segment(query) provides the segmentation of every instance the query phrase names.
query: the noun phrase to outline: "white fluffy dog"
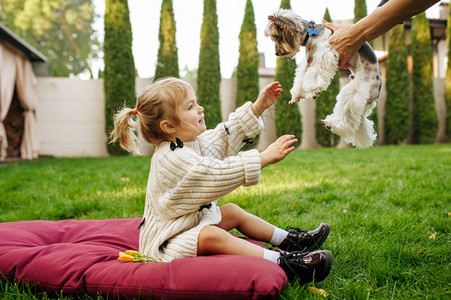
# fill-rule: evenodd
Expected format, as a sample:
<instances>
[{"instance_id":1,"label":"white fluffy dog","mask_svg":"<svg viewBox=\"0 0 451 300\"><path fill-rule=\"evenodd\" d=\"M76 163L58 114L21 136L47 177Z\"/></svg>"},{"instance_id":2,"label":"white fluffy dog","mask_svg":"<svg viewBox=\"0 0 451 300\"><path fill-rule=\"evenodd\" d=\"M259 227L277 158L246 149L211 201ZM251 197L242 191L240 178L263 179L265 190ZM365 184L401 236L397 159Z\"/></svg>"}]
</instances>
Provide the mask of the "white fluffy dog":
<instances>
[{"instance_id":1,"label":"white fluffy dog","mask_svg":"<svg viewBox=\"0 0 451 300\"><path fill-rule=\"evenodd\" d=\"M306 56L301 62L296 71L296 75L291 92L292 100L288 103L292 104L304 99L315 99L320 93L327 88L338 69L338 54L331 46L328 41L332 32L321 24L316 24L303 19L290 10L281 9L268 17L269 22L265 30L265 35L270 37L275 43L276 56L288 56L294 58L301 46L305 47ZM373 122L367 118L371 113L379 96L382 82L377 58L369 44L365 43L358 52L348 61L351 71L350 82L341 89L337 97L337 101L332 114L327 116L322 122L324 126L340 136L344 137L346 142L351 143L358 148L367 148L373 145L377 136L373 128Z\"/></svg>"}]
</instances>

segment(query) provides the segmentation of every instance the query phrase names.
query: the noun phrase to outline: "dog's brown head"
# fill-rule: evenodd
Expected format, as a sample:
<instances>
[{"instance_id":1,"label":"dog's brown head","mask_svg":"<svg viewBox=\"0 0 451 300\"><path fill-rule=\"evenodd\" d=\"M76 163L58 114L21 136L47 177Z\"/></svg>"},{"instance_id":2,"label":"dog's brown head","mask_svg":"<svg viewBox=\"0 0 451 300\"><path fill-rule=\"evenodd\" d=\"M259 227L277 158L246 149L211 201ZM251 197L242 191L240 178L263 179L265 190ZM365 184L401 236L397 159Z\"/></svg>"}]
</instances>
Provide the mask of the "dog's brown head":
<instances>
[{"instance_id":1,"label":"dog's brown head","mask_svg":"<svg viewBox=\"0 0 451 300\"><path fill-rule=\"evenodd\" d=\"M290 10L280 9L272 15L268 16L268 23L265 30L265 35L270 37L275 43L275 54L278 56L287 56L294 57L299 50L301 42L301 37L304 30L300 17Z\"/></svg>"}]
</instances>

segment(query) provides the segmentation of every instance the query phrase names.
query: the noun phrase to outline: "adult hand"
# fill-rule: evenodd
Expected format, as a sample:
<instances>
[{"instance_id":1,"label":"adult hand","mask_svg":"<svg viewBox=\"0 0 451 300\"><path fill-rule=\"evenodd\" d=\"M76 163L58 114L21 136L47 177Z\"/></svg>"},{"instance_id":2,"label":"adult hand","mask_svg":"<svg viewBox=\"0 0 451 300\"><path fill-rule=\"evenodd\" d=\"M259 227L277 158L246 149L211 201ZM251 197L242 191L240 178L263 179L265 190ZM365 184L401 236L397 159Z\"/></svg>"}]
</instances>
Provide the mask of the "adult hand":
<instances>
[{"instance_id":1,"label":"adult hand","mask_svg":"<svg viewBox=\"0 0 451 300\"><path fill-rule=\"evenodd\" d=\"M365 39L361 32L356 32L354 25L339 25L327 22L328 21L323 20L324 26L329 29L333 32L332 36L329 38L329 42L334 49L338 52L339 56L339 67L345 69L349 68L348 62L351 57L357 53L364 43Z\"/></svg>"},{"instance_id":2,"label":"adult hand","mask_svg":"<svg viewBox=\"0 0 451 300\"><path fill-rule=\"evenodd\" d=\"M352 25L337 25L323 21L325 27L334 32L329 41L332 46L339 54L339 68L345 68L349 60L361 47L365 41L370 41L385 33L398 24L427 9L435 3L439 2L439 0L391 0L381 2L380 6L368 15Z\"/></svg>"}]
</instances>

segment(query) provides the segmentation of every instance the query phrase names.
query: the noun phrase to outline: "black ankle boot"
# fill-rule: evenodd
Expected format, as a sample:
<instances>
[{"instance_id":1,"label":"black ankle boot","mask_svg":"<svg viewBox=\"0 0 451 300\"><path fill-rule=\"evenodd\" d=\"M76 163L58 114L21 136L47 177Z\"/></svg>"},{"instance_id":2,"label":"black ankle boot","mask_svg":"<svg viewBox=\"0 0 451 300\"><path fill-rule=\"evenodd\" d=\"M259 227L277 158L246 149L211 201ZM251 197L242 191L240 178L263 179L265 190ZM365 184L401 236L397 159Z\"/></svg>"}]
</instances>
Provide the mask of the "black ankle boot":
<instances>
[{"instance_id":1,"label":"black ankle boot","mask_svg":"<svg viewBox=\"0 0 451 300\"><path fill-rule=\"evenodd\" d=\"M330 225L322 223L314 230L310 231L304 231L297 228L288 226L286 230L288 231L288 235L284 240L277 248L287 251L311 251L316 249L320 247L326 239L329 233L330 229Z\"/></svg>"},{"instance_id":2,"label":"black ankle boot","mask_svg":"<svg viewBox=\"0 0 451 300\"><path fill-rule=\"evenodd\" d=\"M312 252L304 252L300 251L290 252L280 251L281 255L278 261L279 264L285 272L289 280L291 281L298 279L301 284L303 284L314 281L319 282L326 278L330 271L332 263L332 253L328 250L319 250Z\"/></svg>"}]
</instances>

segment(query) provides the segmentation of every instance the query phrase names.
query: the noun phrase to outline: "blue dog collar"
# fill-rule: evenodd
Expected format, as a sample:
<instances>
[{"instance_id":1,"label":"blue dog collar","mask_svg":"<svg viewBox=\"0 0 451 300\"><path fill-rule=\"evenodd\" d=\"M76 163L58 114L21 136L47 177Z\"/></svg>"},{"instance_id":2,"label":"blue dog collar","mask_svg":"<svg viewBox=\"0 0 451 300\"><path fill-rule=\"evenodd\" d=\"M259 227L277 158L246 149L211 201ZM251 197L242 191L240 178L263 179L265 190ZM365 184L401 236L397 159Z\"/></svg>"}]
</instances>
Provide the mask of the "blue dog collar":
<instances>
[{"instance_id":1,"label":"blue dog collar","mask_svg":"<svg viewBox=\"0 0 451 300\"><path fill-rule=\"evenodd\" d=\"M319 32L317 28L315 28L315 23L314 21L310 21L309 24L309 29L302 44L302 46L305 46L308 41L309 37L313 35L319 36Z\"/></svg>"}]
</instances>

